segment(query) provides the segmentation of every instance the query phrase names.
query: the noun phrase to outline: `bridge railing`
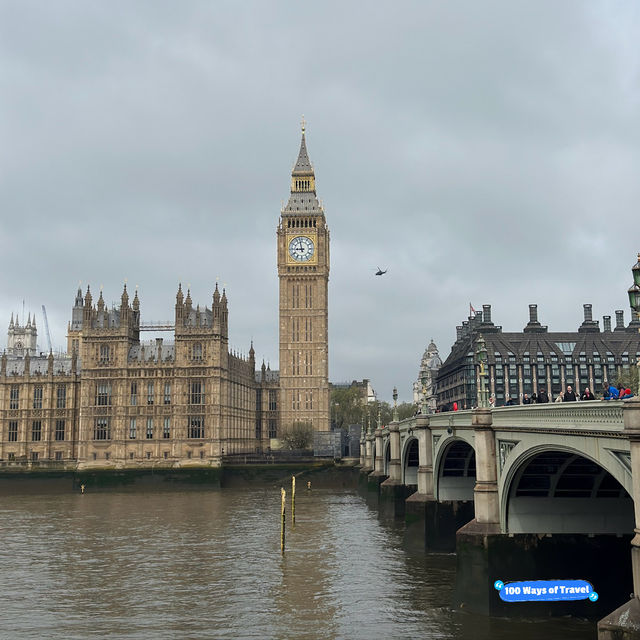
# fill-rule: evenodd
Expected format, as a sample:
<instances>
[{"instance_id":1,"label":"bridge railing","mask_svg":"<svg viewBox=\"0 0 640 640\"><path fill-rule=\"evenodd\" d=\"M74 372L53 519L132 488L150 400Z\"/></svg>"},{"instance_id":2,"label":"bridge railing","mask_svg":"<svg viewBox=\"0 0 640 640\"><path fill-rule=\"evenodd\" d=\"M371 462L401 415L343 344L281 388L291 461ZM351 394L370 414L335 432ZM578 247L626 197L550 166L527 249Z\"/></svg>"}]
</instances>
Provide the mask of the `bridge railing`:
<instances>
[{"instance_id":1,"label":"bridge railing","mask_svg":"<svg viewBox=\"0 0 640 640\"><path fill-rule=\"evenodd\" d=\"M524 428L531 429L568 428L589 431L599 431L620 432L624 429L623 418L624 401L600 401L596 400L567 403L556 403L512 406L491 409L493 428ZM430 428L471 428L473 410L461 410L454 412L446 412L429 415ZM418 415L401 421L399 425L401 432L414 428Z\"/></svg>"},{"instance_id":2,"label":"bridge railing","mask_svg":"<svg viewBox=\"0 0 640 640\"><path fill-rule=\"evenodd\" d=\"M431 428L445 427L455 427L470 426L472 421L472 410L462 410L454 412L448 412L429 415Z\"/></svg>"},{"instance_id":3,"label":"bridge railing","mask_svg":"<svg viewBox=\"0 0 640 640\"><path fill-rule=\"evenodd\" d=\"M594 401L529 405L492 409L493 427L556 428L571 428L584 430L607 431L622 431L624 426L623 421L623 411L624 401Z\"/></svg>"}]
</instances>

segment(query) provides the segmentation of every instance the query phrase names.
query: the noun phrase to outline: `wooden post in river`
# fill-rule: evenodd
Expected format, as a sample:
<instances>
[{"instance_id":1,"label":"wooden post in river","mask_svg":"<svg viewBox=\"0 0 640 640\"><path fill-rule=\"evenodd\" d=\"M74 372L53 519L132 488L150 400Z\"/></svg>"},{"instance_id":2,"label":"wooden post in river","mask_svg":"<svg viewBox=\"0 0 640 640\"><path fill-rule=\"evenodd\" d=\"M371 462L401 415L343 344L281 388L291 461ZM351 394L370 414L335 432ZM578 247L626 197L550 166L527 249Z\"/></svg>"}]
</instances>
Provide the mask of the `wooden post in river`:
<instances>
[{"instance_id":1,"label":"wooden post in river","mask_svg":"<svg viewBox=\"0 0 640 640\"><path fill-rule=\"evenodd\" d=\"M292 493L291 498L292 520L292 527L295 527L295 500L296 480L295 476L296 475L292 476L292 490L291 488Z\"/></svg>"},{"instance_id":2,"label":"wooden post in river","mask_svg":"<svg viewBox=\"0 0 640 640\"><path fill-rule=\"evenodd\" d=\"M284 556L285 550L285 536L286 514L286 492L284 488L281 488L281 552Z\"/></svg>"}]
</instances>

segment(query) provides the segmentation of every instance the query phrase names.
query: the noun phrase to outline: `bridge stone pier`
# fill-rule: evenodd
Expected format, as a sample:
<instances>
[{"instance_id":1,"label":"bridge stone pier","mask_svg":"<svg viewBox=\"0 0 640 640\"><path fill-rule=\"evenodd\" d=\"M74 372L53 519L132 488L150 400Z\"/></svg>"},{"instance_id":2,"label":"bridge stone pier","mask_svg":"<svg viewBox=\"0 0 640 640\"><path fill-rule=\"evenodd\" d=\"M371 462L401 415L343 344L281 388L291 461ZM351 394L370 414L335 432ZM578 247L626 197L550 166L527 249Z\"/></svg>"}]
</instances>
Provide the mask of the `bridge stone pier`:
<instances>
[{"instance_id":1,"label":"bridge stone pier","mask_svg":"<svg viewBox=\"0 0 640 640\"><path fill-rule=\"evenodd\" d=\"M622 401L570 403L508 407L416 416L365 435L362 442L361 473L369 496L377 496L380 506L393 503L395 516L405 515L407 545L428 550L456 550L457 556L456 604L471 612L492 615L529 617L570 614L599 620L599 639L640 638L640 398ZM526 603L503 603L493 585L495 581L570 579L587 579L599 595L597 602L587 600Z\"/></svg>"},{"instance_id":2,"label":"bridge stone pier","mask_svg":"<svg viewBox=\"0 0 640 640\"><path fill-rule=\"evenodd\" d=\"M405 512L405 499L416 490L417 486L409 484L402 474L401 461L401 442L399 422L392 422L388 428L389 435L384 457L386 464L384 471L386 478L380 485L380 500L381 506L388 515L397 516L403 516Z\"/></svg>"},{"instance_id":3,"label":"bridge stone pier","mask_svg":"<svg viewBox=\"0 0 640 640\"><path fill-rule=\"evenodd\" d=\"M383 429L376 429L373 435L368 435L367 440L370 444L370 449L371 453L369 459L372 464L372 470L367 475L367 492L378 496L380 492L380 486L387 477L384 468L383 445Z\"/></svg>"}]
</instances>

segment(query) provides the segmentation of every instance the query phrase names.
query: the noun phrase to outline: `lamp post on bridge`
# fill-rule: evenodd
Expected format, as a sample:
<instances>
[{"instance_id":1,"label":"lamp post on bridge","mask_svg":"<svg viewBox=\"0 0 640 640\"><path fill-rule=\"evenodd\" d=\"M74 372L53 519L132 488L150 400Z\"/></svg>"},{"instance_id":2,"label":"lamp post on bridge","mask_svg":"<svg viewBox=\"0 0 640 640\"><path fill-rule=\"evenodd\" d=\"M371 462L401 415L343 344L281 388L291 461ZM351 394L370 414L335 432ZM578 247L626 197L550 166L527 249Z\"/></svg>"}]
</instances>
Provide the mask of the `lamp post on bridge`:
<instances>
[{"instance_id":1,"label":"lamp post on bridge","mask_svg":"<svg viewBox=\"0 0 640 640\"><path fill-rule=\"evenodd\" d=\"M393 421L397 423L399 419L397 405L398 392L396 387L394 387L393 390L393 399L394 403L393 410Z\"/></svg>"},{"instance_id":2,"label":"lamp post on bridge","mask_svg":"<svg viewBox=\"0 0 640 640\"><path fill-rule=\"evenodd\" d=\"M640 312L640 252L638 255L638 260L632 268L632 272L634 283L628 290L629 301L631 308L636 315L636 318ZM638 377L638 382L635 394L640 396L640 356L637 356L636 362Z\"/></svg>"},{"instance_id":3,"label":"lamp post on bridge","mask_svg":"<svg viewBox=\"0 0 640 640\"><path fill-rule=\"evenodd\" d=\"M476 362L479 366L479 384L477 388L477 403L479 408L488 408L489 404L487 394L486 383L485 379L487 375L486 368L488 358L488 354L485 341L483 337L479 336L476 342L476 350L475 354L476 358Z\"/></svg>"}]
</instances>

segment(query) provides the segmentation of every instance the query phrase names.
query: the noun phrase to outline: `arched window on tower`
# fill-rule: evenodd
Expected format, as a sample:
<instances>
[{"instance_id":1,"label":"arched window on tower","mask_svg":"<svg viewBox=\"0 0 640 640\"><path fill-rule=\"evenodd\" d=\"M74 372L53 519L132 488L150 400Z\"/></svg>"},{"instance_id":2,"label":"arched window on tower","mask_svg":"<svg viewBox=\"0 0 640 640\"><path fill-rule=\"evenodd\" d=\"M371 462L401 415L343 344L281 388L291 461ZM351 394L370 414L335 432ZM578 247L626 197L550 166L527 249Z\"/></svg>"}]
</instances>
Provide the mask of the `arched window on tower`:
<instances>
[{"instance_id":1,"label":"arched window on tower","mask_svg":"<svg viewBox=\"0 0 640 640\"><path fill-rule=\"evenodd\" d=\"M193 345L193 359L197 361L203 360L202 359L202 344L198 342Z\"/></svg>"},{"instance_id":2,"label":"arched window on tower","mask_svg":"<svg viewBox=\"0 0 640 640\"><path fill-rule=\"evenodd\" d=\"M102 344L104 345L100 345L99 358L101 364L105 364L109 362L110 360L110 349L109 345L108 345Z\"/></svg>"}]
</instances>

